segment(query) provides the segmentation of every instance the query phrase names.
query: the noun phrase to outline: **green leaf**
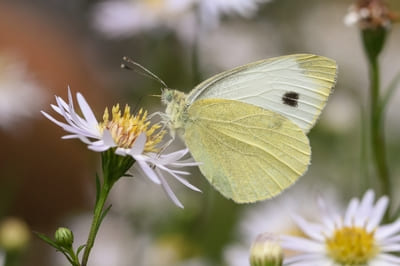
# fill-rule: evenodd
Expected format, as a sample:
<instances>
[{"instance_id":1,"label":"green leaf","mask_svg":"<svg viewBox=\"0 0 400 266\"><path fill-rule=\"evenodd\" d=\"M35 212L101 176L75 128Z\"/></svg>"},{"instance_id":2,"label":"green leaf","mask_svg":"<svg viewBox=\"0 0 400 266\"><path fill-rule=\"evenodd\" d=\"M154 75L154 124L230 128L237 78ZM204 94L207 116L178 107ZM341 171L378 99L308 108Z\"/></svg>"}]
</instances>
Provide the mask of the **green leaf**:
<instances>
[{"instance_id":1,"label":"green leaf","mask_svg":"<svg viewBox=\"0 0 400 266\"><path fill-rule=\"evenodd\" d=\"M86 248L86 244L82 244L84 245L79 246L77 250L76 255L78 256L81 251L82 251L85 246Z\"/></svg>"},{"instance_id":2,"label":"green leaf","mask_svg":"<svg viewBox=\"0 0 400 266\"><path fill-rule=\"evenodd\" d=\"M100 225L105 217L109 211L111 209L112 205L109 205L102 213L99 220L98 225L96 229L96 233L97 232Z\"/></svg>"},{"instance_id":3,"label":"green leaf","mask_svg":"<svg viewBox=\"0 0 400 266\"><path fill-rule=\"evenodd\" d=\"M59 246L56 242L49 238L45 235L38 232L34 232L36 231L32 232L35 234L41 239L48 244L52 246L58 250L62 252L62 247Z\"/></svg>"}]
</instances>

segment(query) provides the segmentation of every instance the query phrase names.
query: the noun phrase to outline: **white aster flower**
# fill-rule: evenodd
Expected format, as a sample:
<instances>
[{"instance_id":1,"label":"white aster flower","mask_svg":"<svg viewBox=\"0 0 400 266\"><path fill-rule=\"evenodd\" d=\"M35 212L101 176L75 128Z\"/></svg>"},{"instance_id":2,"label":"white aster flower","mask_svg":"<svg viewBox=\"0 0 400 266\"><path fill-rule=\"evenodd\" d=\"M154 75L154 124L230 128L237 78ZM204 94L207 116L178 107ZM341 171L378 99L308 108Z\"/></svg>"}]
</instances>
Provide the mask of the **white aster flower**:
<instances>
[{"instance_id":1,"label":"white aster flower","mask_svg":"<svg viewBox=\"0 0 400 266\"><path fill-rule=\"evenodd\" d=\"M176 169L181 167L199 165L191 160L182 160L183 157L188 154L188 149L184 149L168 154L158 154L159 150L158 145L162 140L165 133L160 124L153 124L151 127L147 117L147 113L141 109L136 115L131 115L129 106L126 106L122 114L119 105L113 106L112 111L112 120L109 119L109 113L107 107L103 116L103 122L99 123L96 118L92 110L82 94L78 93L76 97L83 116L80 116L75 109L70 89L68 89L68 103L64 101L61 97L56 96L57 105L51 105L52 109L64 118L66 123L57 120L42 110L43 115L69 133L62 138L67 139L77 138L87 144L89 149L98 152L103 152L113 147L117 155L132 157L136 161L131 172L135 170L143 174L156 184L161 185L173 202L178 206L183 208L183 206L179 201L166 181L164 173L168 174L173 177L186 186L195 191L200 191L180 176L189 175L189 172L178 170Z\"/></svg>"},{"instance_id":2,"label":"white aster flower","mask_svg":"<svg viewBox=\"0 0 400 266\"><path fill-rule=\"evenodd\" d=\"M380 225L388 205L388 198L384 196L380 198L374 203L374 192L370 190L365 193L361 201L357 198L353 198L350 202L344 216L333 214L327 214L323 216L320 223L311 223L299 216L292 217L308 238L304 238L289 236L282 236L282 247L291 250L300 252L300 254L285 259L284 265L299 266L345 266L349 265L360 266L391 266L400 265L400 258L392 253L400 251L400 219L390 224Z\"/></svg>"},{"instance_id":3,"label":"white aster flower","mask_svg":"<svg viewBox=\"0 0 400 266\"><path fill-rule=\"evenodd\" d=\"M32 75L27 69L23 62L19 59L10 55L0 55L0 129L9 130L17 125L20 120L32 117L35 112L37 112L41 105L46 100L47 96L44 90L39 85Z\"/></svg>"},{"instance_id":4,"label":"white aster flower","mask_svg":"<svg viewBox=\"0 0 400 266\"><path fill-rule=\"evenodd\" d=\"M281 235L285 234L292 235L303 235L298 225L290 218L292 213L298 211L303 216L314 221L320 217L315 199L322 193L327 196L327 201L334 210L339 209L335 195L333 191L325 190L322 192L317 189L310 189L310 185L298 185L275 198L250 207L244 211L239 222L238 235L238 241L233 243L225 248L224 253L224 258L226 265L233 266L249 266L250 247L260 233L272 233L276 235ZM308 208L299 208L299 201L304 206Z\"/></svg>"}]
</instances>

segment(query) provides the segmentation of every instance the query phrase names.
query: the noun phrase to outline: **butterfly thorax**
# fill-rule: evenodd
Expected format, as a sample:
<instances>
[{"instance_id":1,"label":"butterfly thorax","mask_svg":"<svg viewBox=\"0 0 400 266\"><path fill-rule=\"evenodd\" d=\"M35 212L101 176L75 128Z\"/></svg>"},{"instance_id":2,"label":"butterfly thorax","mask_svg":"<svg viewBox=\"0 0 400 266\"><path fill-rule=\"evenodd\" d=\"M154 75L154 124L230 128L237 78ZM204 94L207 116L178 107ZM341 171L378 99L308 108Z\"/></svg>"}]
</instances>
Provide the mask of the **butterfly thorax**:
<instances>
[{"instance_id":1,"label":"butterfly thorax","mask_svg":"<svg viewBox=\"0 0 400 266\"><path fill-rule=\"evenodd\" d=\"M183 131L185 123L187 119L187 112L186 112L188 104L187 101L187 95L184 93L176 90L168 89L164 89L162 93L161 98L162 103L166 105L166 112L165 110L166 117L164 121L168 126L173 137L178 130L178 133Z\"/></svg>"}]
</instances>

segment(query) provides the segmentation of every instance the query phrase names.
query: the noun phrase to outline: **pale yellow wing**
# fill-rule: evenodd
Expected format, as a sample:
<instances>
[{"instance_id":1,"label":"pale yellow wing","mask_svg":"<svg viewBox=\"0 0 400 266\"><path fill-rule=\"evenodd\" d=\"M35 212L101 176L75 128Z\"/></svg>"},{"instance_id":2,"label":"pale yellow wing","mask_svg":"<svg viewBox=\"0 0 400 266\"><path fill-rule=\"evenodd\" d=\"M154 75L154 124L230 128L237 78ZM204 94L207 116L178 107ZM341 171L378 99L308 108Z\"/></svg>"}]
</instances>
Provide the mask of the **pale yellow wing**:
<instances>
[{"instance_id":1,"label":"pale yellow wing","mask_svg":"<svg viewBox=\"0 0 400 266\"><path fill-rule=\"evenodd\" d=\"M206 99L196 101L189 107L184 136L185 142L195 160L201 163L199 167L202 173L214 187L226 197L240 203L249 203L270 198L278 194L295 182L308 168L311 153L308 139L301 128L282 115L253 105L237 101L220 99Z\"/></svg>"},{"instance_id":2,"label":"pale yellow wing","mask_svg":"<svg viewBox=\"0 0 400 266\"><path fill-rule=\"evenodd\" d=\"M201 99L212 98L220 98L240 101L252 104L281 114L294 122L307 133L312 128L324 107L334 85L335 85L337 72L337 66L334 60L325 57L309 54L295 54L258 61L217 74L201 83L192 90L188 96L188 100L189 104Z\"/></svg>"}]
</instances>

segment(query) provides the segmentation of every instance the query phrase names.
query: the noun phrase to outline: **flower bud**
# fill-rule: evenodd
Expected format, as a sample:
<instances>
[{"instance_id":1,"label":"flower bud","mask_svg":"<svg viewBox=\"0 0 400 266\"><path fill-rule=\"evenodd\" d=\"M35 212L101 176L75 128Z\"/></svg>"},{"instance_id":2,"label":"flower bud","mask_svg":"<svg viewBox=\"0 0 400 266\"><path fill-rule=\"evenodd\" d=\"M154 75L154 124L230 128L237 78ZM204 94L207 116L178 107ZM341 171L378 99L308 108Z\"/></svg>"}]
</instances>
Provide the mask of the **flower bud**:
<instances>
[{"instance_id":1,"label":"flower bud","mask_svg":"<svg viewBox=\"0 0 400 266\"><path fill-rule=\"evenodd\" d=\"M264 233L259 235L254 242L251 248L250 253L250 266L282 266L283 262L283 251L280 245L279 245L277 237L273 235L268 233Z\"/></svg>"},{"instance_id":2,"label":"flower bud","mask_svg":"<svg viewBox=\"0 0 400 266\"><path fill-rule=\"evenodd\" d=\"M71 248L74 239L72 231L70 229L63 227L61 227L57 229L55 233L55 242L62 247L67 248Z\"/></svg>"},{"instance_id":3,"label":"flower bud","mask_svg":"<svg viewBox=\"0 0 400 266\"><path fill-rule=\"evenodd\" d=\"M26 223L20 219L10 217L2 221L0 225L0 247L4 250L10 252L23 250L29 242L30 238L30 231Z\"/></svg>"}]
</instances>

